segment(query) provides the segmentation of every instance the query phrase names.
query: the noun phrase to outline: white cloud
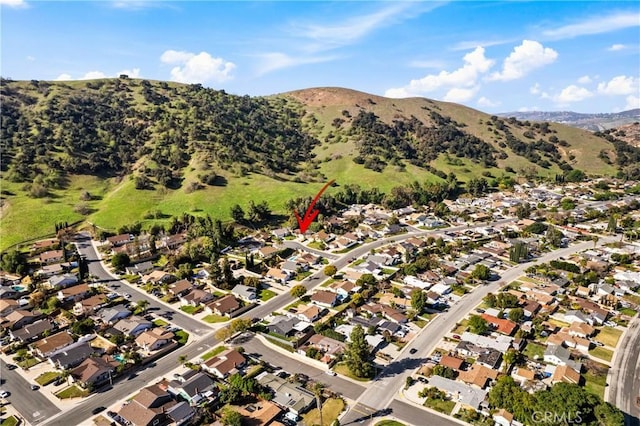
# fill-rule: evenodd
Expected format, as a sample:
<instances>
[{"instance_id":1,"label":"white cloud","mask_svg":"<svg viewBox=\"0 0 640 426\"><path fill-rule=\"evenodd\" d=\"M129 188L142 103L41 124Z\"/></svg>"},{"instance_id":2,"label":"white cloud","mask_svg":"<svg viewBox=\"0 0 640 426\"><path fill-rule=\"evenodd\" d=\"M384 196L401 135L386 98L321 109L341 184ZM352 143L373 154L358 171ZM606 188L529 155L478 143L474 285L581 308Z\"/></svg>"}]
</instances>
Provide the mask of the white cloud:
<instances>
[{"instance_id":1,"label":"white cloud","mask_svg":"<svg viewBox=\"0 0 640 426\"><path fill-rule=\"evenodd\" d=\"M29 61L31 61L31 62L36 60L37 59L33 56L29 55L25 58Z\"/></svg>"},{"instance_id":2,"label":"white cloud","mask_svg":"<svg viewBox=\"0 0 640 426\"><path fill-rule=\"evenodd\" d=\"M70 74L66 73L61 73L57 78L56 76L55 81L65 81L72 80L72 76Z\"/></svg>"},{"instance_id":3,"label":"white cloud","mask_svg":"<svg viewBox=\"0 0 640 426\"><path fill-rule=\"evenodd\" d=\"M570 85L565 88L557 95L552 98L556 103L563 104L567 104L582 101L593 96L593 94L588 89L574 85Z\"/></svg>"},{"instance_id":4,"label":"white cloud","mask_svg":"<svg viewBox=\"0 0 640 426\"><path fill-rule=\"evenodd\" d=\"M488 47L507 44L518 40L508 39L503 39L501 40L478 40L464 41L456 43L451 49L455 51L462 50L467 50L472 49L479 46L484 47Z\"/></svg>"},{"instance_id":5,"label":"white cloud","mask_svg":"<svg viewBox=\"0 0 640 426\"><path fill-rule=\"evenodd\" d=\"M530 87L529 92L534 95L537 95L541 93L540 86L538 83L535 83L534 86Z\"/></svg>"},{"instance_id":6,"label":"white cloud","mask_svg":"<svg viewBox=\"0 0 640 426\"><path fill-rule=\"evenodd\" d=\"M118 76L123 75L123 74L128 76L130 78L139 78L140 76L140 68L133 68L132 70L124 69L126 70L119 71L116 75Z\"/></svg>"},{"instance_id":7,"label":"white cloud","mask_svg":"<svg viewBox=\"0 0 640 426\"><path fill-rule=\"evenodd\" d=\"M330 61L336 58L336 56L309 56L293 57L281 52L273 52L259 55L260 61L258 65L258 75L262 75L279 69L287 68L301 65L319 63Z\"/></svg>"},{"instance_id":8,"label":"white cloud","mask_svg":"<svg viewBox=\"0 0 640 426\"><path fill-rule=\"evenodd\" d=\"M103 72L99 71L92 71L88 72L82 77L79 79L81 80L100 79L107 78L107 77Z\"/></svg>"},{"instance_id":9,"label":"white cloud","mask_svg":"<svg viewBox=\"0 0 640 426\"><path fill-rule=\"evenodd\" d=\"M525 112L538 111L540 110L539 107L535 106L531 107L522 107L518 108L517 112Z\"/></svg>"},{"instance_id":10,"label":"white cloud","mask_svg":"<svg viewBox=\"0 0 640 426\"><path fill-rule=\"evenodd\" d=\"M640 108L640 96L629 95L628 97L627 95L626 101L625 110L636 109Z\"/></svg>"},{"instance_id":11,"label":"white cloud","mask_svg":"<svg viewBox=\"0 0 640 426\"><path fill-rule=\"evenodd\" d=\"M470 88L462 88L456 87L452 88L447 92L443 98L444 101L451 102L460 103L467 102L472 99L477 92L479 88L478 86Z\"/></svg>"},{"instance_id":12,"label":"white cloud","mask_svg":"<svg viewBox=\"0 0 640 426\"><path fill-rule=\"evenodd\" d=\"M613 44L606 50L611 51L619 51L624 49L627 47L623 44Z\"/></svg>"},{"instance_id":13,"label":"white cloud","mask_svg":"<svg viewBox=\"0 0 640 426\"><path fill-rule=\"evenodd\" d=\"M578 78L577 82L580 84L587 84L592 82L592 80L590 76L586 75L579 78Z\"/></svg>"},{"instance_id":14,"label":"white cloud","mask_svg":"<svg viewBox=\"0 0 640 426\"><path fill-rule=\"evenodd\" d=\"M477 104L478 106L485 107L496 107L502 104L498 101L495 102L483 96L478 99Z\"/></svg>"},{"instance_id":15,"label":"white cloud","mask_svg":"<svg viewBox=\"0 0 640 426\"><path fill-rule=\"evenodd\" d=\"M0 5L2 6L6 6L14 8L24 8L28 7L28 4L23 0L0 0Z\"/></svg>"},{"instance_id":16,"label":"white cloud","mask_svg":"<svg viewBox=\"0 0 640 426\"><path fill-rule=\"evenodd\" d=\"M208 53L203 51L197 54L183 51L167 50L161 56L161 62L169 64L179 64L171 70L171 76L174 81L185 83L221 82L233 78L232 71L237 67L234 63L226 61L222 58L213 57Z\"/></svg>"},{"instance_id":17,"label":"white cloud","mask_svg":"<svg viewBox=\"0 0 640 426\"><path fill-rule=\"evenodd\" d=\"M444 70L437 74L431 74L419 79L411 80L409 84L403 87L389 89L385 92L385 96L392 97L400 97L417 96L443 88L469 89L474 88L480 75L487 72L493 65L494 61L485 57L484 54L485 50L481 47L477 47L474 51L468 53L463 57L464 65L456 70L450 72ZM455 91L446 95L455 98L463 95L463 91Z\"/></svg>"},{"instance_id":18,"label":"white cloud","mask_svg":"<svg viewBox=\"0 0 640 426\"><path fill-rule=\"evenodd\" d=\"M543 35L549 38L558 39L572 38L577 36L598 34L610 32L626 28L640 26L640 15L635 12L619 12L606 16L595 16L586 20L554 29L543 31Z\"/></svg>"},{"instance_id":19,"label":"white cloud","mask_svg":"<svg viewBox=\"0 0 640 426\"><path fill-rule=\"evenodd\" d=\"M622 75L613 77L609 82L599 83L597 89L598 93L606 95L638 95L640 92L640 78L629 77Z\"/></svg>"},{"instance_id":20,"label":"white cloud","mask_svg":"<svg viewBox=\"0 0 640 426\"><path fill-rule=\"evenodd\" d=\"M554 50L550 48L546 48L537 41L523 40L522 44L515 47L511 53L504 61L502 71L493 73L490 77L490 80L508 81L518 79L524 76L531 71L554 62L558 58L558 53Z\"/></svg>"}]
</instances>

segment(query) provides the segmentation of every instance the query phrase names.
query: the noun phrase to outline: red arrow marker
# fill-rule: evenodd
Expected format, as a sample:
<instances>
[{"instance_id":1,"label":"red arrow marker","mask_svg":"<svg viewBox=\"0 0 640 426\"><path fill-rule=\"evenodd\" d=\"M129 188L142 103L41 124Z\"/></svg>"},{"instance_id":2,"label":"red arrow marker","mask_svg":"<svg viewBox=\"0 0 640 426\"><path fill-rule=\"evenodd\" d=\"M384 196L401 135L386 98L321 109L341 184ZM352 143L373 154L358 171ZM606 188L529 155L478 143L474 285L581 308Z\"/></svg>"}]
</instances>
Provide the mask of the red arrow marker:
<instances>
[{"instance_id":1,"label":"red arrow marker","mask_svg":"<svg viewBox=\"0 0 640 426\"><path fill-rule=\"evenodd\" d=\"M301 218L297 211L294 209L294 214L298 222L301 234L304 234L310 225L315 219L319 213L320 210L314 209L315 205L322 193L336 180L332 180L327 183L324 186L312 201L305 213L304 218Z\"/></svg>"}]
</instances>

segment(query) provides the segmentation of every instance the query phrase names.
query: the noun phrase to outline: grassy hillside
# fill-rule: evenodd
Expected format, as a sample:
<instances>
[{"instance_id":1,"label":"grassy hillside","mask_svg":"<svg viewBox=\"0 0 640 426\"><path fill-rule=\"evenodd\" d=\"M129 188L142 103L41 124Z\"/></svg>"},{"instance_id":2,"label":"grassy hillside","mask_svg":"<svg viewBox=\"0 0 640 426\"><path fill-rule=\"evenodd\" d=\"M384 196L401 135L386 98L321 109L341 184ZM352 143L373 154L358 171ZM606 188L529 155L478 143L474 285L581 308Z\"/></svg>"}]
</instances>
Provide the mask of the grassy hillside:
<instances>
[{"instance_id":1,"label":"grassy hillside","mask_svg":"<svg viewBox=\"0 0 640 426\"><path fill-rule=\"evenodd\" d=\"M2 81L0 89L2 111L0 172L2 180L0 248L51 233L55 222L86 220L109 229L139 221L147 224L189 212L229 220L231 205L246 206L249 201L267 201L274 211L283 214L286 200L314 194L328 179L335 179L338 185L354 184L387 192L393 187L417 181L438 181L451 172L461 181L487 174L498 176L504 173L552 176L577 167L592 175L615 174L616 167L603 161L598 153L605 148L615 160L614 147L602 137L554 123L542 128L534 123L503 120L460 105L419 98L389 99L347 89L331 88L308 89L262 98L239 97L193 85L130 79L107 79L75 82ZM163 219L144 219L150 212L160 212ZM534 141L550 152L535 154Z\"/></svg>"}]
</instances>

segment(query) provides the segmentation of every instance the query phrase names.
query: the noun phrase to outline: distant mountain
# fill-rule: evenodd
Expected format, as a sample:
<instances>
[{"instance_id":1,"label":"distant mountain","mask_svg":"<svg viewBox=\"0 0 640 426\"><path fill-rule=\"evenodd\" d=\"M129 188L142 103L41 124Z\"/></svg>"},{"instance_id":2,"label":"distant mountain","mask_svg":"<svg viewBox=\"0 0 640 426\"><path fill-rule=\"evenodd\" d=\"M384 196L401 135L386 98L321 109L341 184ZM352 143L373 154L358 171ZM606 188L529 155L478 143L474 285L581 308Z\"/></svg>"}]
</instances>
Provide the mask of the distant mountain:
<instances>
[{"instance_id":1,"label":"distant mountain","mask_svg":"<svg viewBox=\"0 0 640 426\"><path fill-rule=\"evenodd\" d=\"M601 131L640 121L640 109L634 109L616 113L597 113L591 114L579 113L568 111L556 111L552 112L546 111L515 112L501 113L497 115L504 117L515 117L520 120L541 121L554 122L592 131Z\"/></svg>"}]
</instances>

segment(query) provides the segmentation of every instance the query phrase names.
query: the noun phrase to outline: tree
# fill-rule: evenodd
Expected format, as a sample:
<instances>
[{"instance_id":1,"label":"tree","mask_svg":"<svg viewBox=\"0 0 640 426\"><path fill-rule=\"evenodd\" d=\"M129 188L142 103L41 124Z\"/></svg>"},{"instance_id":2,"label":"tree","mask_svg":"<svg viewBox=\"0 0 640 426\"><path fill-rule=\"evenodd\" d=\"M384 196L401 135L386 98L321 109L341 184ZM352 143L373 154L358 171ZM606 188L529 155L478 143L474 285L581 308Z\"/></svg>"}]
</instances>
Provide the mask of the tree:
<instances>
[{"instance_id":1,"label":"tree","mask_svg":"<svg viewBox=\"0 0 640 426\"><path fill-rule=\"evenodd\" d=\"M472 278L480 280L486 280L490 278L491 274L491 272L490 268L485 265L479 264L477 264L475 268L472 272L471 274Z\"/></svg>"},{"instance_id":2,"label":"tree","mask_svg":"<svg viewBox=\"0 0 640 426\"><path fill-rule=\"evenodd\" d=\"M178 358L178 362L182 365L184 365L187 359L187 356L185 355L180 355Z\"/></svg>"},{"instance_id":3,"label":"tree","mask_svg":"<svg viewBox=\"0 0 640 426\"><path fill-rule=\"evenodd\" d=\"M225 341L230 338L233 334L230 327L228 325L227 327L223 327L217 330L214 335L216 339L217 339L224 342Z\"/></svg>"},{"instance_id":4,"label":"tree","mask_svg":"<svg viewBox=\"0 0 640 426\"><path fill-rule=\"evenodd\" d=\"M333 265L327 265L323 270L323 271L325 275L330 277L336 274L337 272L337 268Z\"/></svg>"},{"instance_id":5,"label":"tree","mask_svg":"<svg viewBox=\"0 0 640 426\"><path fill-rule=\"evenodd\" d=\"M521 321L524 317L524 312L522 308L514 308L509 311L508 316L509 319L517 323Z\"/></svg>"},{"instance_id":6,"label":"tree","mask_svg":"<svg viewBox=\"0 0 640 426\"><path fill-rule=\"evenodd\" d=\"M484 334L489 330L489 326L486 320L480 316L476 315L472 315L469 319L468 324L472 332L476 334Z\"/></svg>"},{"instance_id":7,"label":"tree","mask_svg":"<svg viewBox=\"0 0 640 426\"><path fill-rule=\"evenodd\" d=\"M141 314L145 314L148 307L150 303L149 301L145 299L140 299L136 304L139 309L141 309Z\"/></svg>"},{"instance_id":8,"label":"tree","mask_svg":"<svg viewBox=\"0 0 640 426\"><path fill-rule=\"evenodd\" d=\"M411 307L416 311L419 316L422 312L426 303L425 293L419 288L416 288L411 291Z\"/></svg>"},{"instance_id":9,"label":"tree","mask_svg":"<svg viewBox=\"0 0 640 426\"><path fill-rule=\"evenodd\" d=\"M245 332L247 330L251 327L252 323L250 319L246 318L237 318L233 320L232 320L229 326L231 330L232 334Z\"/></svg>"},{"instance_id":10,"label":"tree","mask_svg":"<svg viewBox=\"0 0 640 426\"><path fill-rule=\"evenodd\" d=\"M130 262L130 257L125 253L117 253L112 257L111 261L111 265L118 271L122 271L127 266L129 266Z\"/></svg>"},{"instance_id":11,"label":"tree","mask_svg":"<svg viewBox=\"0 0 640 426\"><path fill-rule=\"evenodd\" d=\"M77 335L85 335L90 333L94 331L94 322L91 318L87 318L73 323L70 328L73 333Z\"/></svg>"},{"instance_id":12,"label":"tree","mask_svg":"<svg viewBox=\"0 0 640 426\"><path fill-rule=\"evenodd\" d=\"M492 293L488 293L483 299L486 304L489 308L492 308L496 306L497 300L496 295Z\"/></svg>"},{"instance_id":13,"label":"tree","mask_svg":"<svg viewBox=\"0 0 640 426\"><path fill-rule=\"evenodd\" d=\"M316 404L319 411L319 417L320 425L324 425L323 421L322 404L322 395L324 390L324 386L323 384L319 382L315 382L312 389L316 399Z\"/></svg>"},{"instance_id":14,"label":"tree","mask_svg":"<svg viewBox=\"0 0 640 426\"><path fill-rule=\"evenodd\" d=\"M528 254L528 250L527 246L524 242L518 241L510 248L509 255L510 261L515 262L513 263L518 263L522 260L527 258Z\"/></svg>"},{"instance_id":15,"label":"tree","mask_svg":"<svg viewBox=\"0 0 640 426\"><path fill-rule=\"evenodd\" d=\"M608 222L607 227L607 232L611 234L616 234L617 228L617 219L616 215L611 215Z\"/></svg>"},{"instance_id":16,"label":"tree","mask_svg":"<svg viewBox=\"0 0 640 426\"><path fill-rule=\"evenodd\" d=\"M227 407L223 410L223 414L221 420L222 424L226 426L242 426L243 416L232 408L231 407Z\"/></svg>"},{"instance_id":17,"label":"tree","mask_svg":"<svg viewBox=\"0 0 640 426\"><path fill-rule=\"evenodd\" d=\"M20 275L25 275L27 272L27 259L25 255L17 250L12 250L7 252L0 255L0 268L4 271L12 273L16 273Z\"/></svg>"},{"instance_id":18,"label":"tree","mask_svg":"<svg viewBox=\"0 0 640 426\"><path fill-rule=\"evenodd\" d=\"M454 379L456 374L454 370L449 367L444 366L440 365L435 365L432 371L433 374L450 379Z\"/></svg>"},{"instance_id":19,"label":"tree","mask_svg":"<svg viewBox=\"0 0 640 426\"><path fill-rule=\"evenodd\" d=\"M290 289L290 295L295 298L301 298L307 293L307 289L302 285L298 284L299 285L296 285Z\"/></svg>"},{"instance_id":20,"label":"tree","mask_svg":"<svg viewBox=\"0 0 640 426\"><path fill-rule=\"evenodd\" d=\"M364 329L360 325L356 325L353 330L350 336L350 341L345 349L344 356L345 357L347 366L351 372L353 374L358 377L365 378L371 377L373 373L373 365L369 362L370 352L370 348L365 339Z\"/></svg>"},{"instance_id":21,"label":"tree","mask_svg":"<svg viewBox=\"0 0 640 426\"><path fill-rule=\"evenodd\" d=\"M231 216L233 220L237 223L241 223L245 219L245 215L244 211L240 205L239 204L235 204L231 209Z\"/></svg>"},{"instance_id":22,"label":"tree","mask_svg":"<svg viewBox=\"0 0 640 426\"><path fill-rule=\"evenodd\" d=\"M47 308L51 311L55 310L61 303L60 298L59 300L56 296L52 296L47 299Z\"/></svg>"}]
</instances>

